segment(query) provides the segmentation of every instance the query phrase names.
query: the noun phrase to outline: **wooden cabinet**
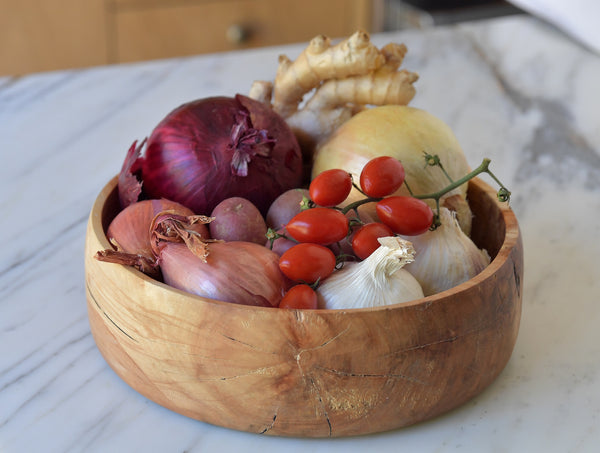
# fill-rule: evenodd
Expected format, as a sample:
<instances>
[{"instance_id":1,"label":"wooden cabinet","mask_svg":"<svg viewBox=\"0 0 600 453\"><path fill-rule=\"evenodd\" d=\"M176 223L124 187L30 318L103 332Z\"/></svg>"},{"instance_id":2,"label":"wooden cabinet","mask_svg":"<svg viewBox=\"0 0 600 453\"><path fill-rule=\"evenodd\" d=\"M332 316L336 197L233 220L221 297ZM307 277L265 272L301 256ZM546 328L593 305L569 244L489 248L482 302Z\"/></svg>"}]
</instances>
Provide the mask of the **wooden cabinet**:
<instances>
[{"instance_id":1,"label":"wooden cabinet","mask_svg":"<svg viewBox=\"0 0 600 453\"><path fill-rule=\"evenodd\" d=\"M5 75L80 66L88 66L106 63L108 58L108 43L106 37L106 13L105 0L0 0L0 76Z\"/></svg>"},{"instance_id":2,"label":"wooden cabinet","mask_svg":"<svg viewBox=\"0 0 600 453\"><path fill-rule=\"evenodd\" d=\"M181 56L295 42L306 42L315 35L322 33L332 37L346 36L358 29L376 31L382 0L180 0L176 2L162 0L0 0L0 75L19 74L29 72Z\"/></svg>"}]
</instances>

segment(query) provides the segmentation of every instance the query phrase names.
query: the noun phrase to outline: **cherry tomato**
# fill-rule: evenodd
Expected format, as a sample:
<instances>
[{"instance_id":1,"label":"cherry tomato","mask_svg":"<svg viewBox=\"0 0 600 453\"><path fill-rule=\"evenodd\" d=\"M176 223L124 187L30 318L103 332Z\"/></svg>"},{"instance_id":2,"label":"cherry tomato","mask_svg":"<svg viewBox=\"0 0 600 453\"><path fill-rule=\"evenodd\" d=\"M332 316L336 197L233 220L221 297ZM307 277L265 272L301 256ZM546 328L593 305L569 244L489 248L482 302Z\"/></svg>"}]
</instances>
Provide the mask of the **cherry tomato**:
<instances>
[{"instance_id":1,"label":"cherry tomato","mask_svg":"<svg viewBox=\"0 0 600 453\"><path fill-rule=\"evenodd\" d=\"M311 181L309 188L309 193L311 200L319 206L328 207L335 206L343 202L348 196L352 188L352 178L349 172L339 169L331 169L322 172Z\"/></svg>"},{"instance_id":2,"label":"cherry tomato","mask_svg":"<svg viewBox=\"0 0 600 453\"><path fill-rule=\"evenodd\" d=\"M380 220L389 227L396 233L410 236L422 234L430 228L433 220L433 211L424 201L410 196L394 196L385 198L377 203L376 208L376 212Z\"/></svg>"},{"instance_id":3,"label":"cherry tomato","mask_svg":"<svg viewBox=\"0 0 600 453\"><path fill-rule=\"evenodd\" d=\"M394 232L385 224L377 222L373 222L364 225L359 228L353 236L352 243L352 248L356 256L361 259L364 259L371 255L380 245L377 239L383 237L394 236Z\"/></svg>"},{"instance_id":4,"label":"cherry tomato","mask_svg":"<svg viewBox=\"0 0 600 453\"><path fill-rule=\"evenodd\" d=\"M382 156L371 159L363 168L360 175L360 185L364 193L371 197L378 198L387 196L393 193L400 188L404 181L405 177L405 171L403 166L399 160L389 156Z\"/></svg>"},{"instance_id":5,"label":"cherry tomato","mask_svg":"<svg viewBox=\"0 0 600 453\"><path fill-rule=\"evenodd\" d=\"M317 296L315 291L309 286L305 284L299 284L292 287L284 296L279 304L279 308L298 309L317 309Z\"/></svg>"},{"instance_id":6,"label":"cherry tomato","mask_svg":"<svg viewBox=\"0 0 600 453\"><path fill-rule=\"evenodd\" d=\"M322 207L317 207L302 211L292 218L286 226L286 230L291 237L300 242L310 242L322 245L329 245L344 239L348 233L349 229L349 223L348 219L341 211L334 209Z\"/></svg>"},{"instance_id":7,"label":"cherry tomato","mask_svg":"<svg viewBox=\"0 0 600 453\"><path fill-rule=\"evenodd\" d=\"M314 283L318 280L322 280L329 276L333 271L336 265L336 257L330 249L321 245L310 243L300 243L292 247L282 254L279 260L279 266L283 274L287 276L291 280L310 284Z\"/></svg>"}]
</instances>

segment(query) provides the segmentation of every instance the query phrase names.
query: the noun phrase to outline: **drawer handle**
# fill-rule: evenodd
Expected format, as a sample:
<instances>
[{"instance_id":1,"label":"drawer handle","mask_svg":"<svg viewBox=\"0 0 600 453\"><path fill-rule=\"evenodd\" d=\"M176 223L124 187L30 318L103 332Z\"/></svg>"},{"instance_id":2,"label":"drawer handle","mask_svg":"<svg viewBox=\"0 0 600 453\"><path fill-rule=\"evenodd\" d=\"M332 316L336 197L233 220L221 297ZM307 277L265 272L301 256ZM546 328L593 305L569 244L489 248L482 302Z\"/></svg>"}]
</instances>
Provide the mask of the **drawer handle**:
<instances>
[{"instance_id":1,"label":"drawer handle","mask_svg":"<svg viewBox=\"0 0 600 453\"><path fill-rule=\"evenodd\" d=\"M249 36L248 30L240 24L233 24L227 28L226 33L226 38L228 42L239 45L244 43L248 40Z\"/></svg>"}]
</instances>

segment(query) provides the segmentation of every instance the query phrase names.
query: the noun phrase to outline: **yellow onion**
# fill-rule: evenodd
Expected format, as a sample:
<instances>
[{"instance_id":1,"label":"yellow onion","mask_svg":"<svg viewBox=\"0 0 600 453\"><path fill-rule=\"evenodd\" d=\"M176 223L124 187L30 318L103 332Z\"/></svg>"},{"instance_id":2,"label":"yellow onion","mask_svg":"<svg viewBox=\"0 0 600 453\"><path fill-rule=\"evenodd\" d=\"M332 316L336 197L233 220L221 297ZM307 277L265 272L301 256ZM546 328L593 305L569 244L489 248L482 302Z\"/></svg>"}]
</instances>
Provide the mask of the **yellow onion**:
<instances>
[{"instance_id":1,"label":"yellow onion","mask_svg":"<svg viewBox=\"0 0 600 453\"><path fill-rule=\"evenodd\" d=\"M451 179L458 180L470 171L466 157L455 135L446 123L424 110L402 105L386 105L367 109L357 114L342 125L325 141L318 146L315 153L312 171L313 178L323 171L334 168L340 168L351 173L355 181L359 181L360 172L366 163L372 158L385 155L397 158L404 166L407 184L415 195L423 195L437 192L448 186L449 180L440 167L426 165L425 154L437 155ZM466 201L467 183L443 196L441 202L456 210L461 226L468 233L470 229L471 212ZM347 201L348 203L364 197L354 188ZM409 195L406 185L403 185L394 195ZM427 200L433 208L435 202Z\"/></svg>"}]
</instances>

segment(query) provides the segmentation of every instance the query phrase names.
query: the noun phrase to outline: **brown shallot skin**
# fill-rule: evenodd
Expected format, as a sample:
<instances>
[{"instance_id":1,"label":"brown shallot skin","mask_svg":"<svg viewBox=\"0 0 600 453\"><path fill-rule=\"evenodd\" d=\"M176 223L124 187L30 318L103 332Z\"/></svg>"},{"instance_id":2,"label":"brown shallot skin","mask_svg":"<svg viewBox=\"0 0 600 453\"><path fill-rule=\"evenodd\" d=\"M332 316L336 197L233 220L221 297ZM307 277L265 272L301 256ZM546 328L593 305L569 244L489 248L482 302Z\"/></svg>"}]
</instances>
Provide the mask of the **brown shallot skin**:
<instances>
[{"instance_id":1,"label":"brown shallot skin","mask_svg":"<svg viewBox=\"0 0 600 453\"><path fill-rule=\"evenodd\" d=\"M262 245L241 241L209 243L209 254L204 261L192 252L184 243L168 242L161 244L158 263L162 271L164 282L170 286L206 298L245 305L268 307L277 307L290 284L278 268L279 256Z\"/></svg>"},{"instance_id":2,"label":"brown shallot skin","mask_svg":"<svg viewBox=\"0 0 600 453\"><path fill-rule=\"evenodd\" d=\"M107 230L107 238L118 250L127 253L140 255L153 260L154 256L151 245L151 239L150 230L152 222L155 216L161 212L168 211L178 215L189 216L194 214L191 210L179 203L165 199L154 199L139 201L131 204L121 211L112 221ZM203 237L208 238L209 234L207 226L203 224L197 224L192 227Z\"/></svg>"}]
</instances>

